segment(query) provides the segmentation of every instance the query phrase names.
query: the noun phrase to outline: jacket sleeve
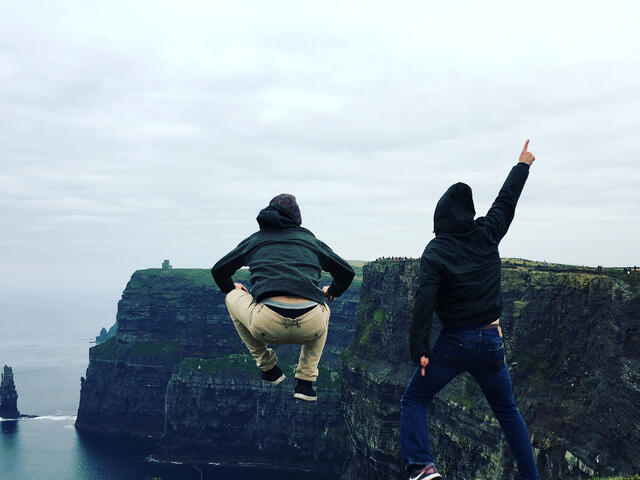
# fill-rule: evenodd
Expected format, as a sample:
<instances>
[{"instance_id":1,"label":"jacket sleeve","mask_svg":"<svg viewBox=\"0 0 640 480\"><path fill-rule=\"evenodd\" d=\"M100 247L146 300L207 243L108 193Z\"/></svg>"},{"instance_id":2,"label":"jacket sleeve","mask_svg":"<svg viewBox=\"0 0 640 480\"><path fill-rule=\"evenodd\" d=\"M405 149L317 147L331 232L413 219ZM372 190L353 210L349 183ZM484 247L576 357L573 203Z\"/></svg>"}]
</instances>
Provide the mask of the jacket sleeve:
<instances>
[{"instance_id":1,"label":"jacket sleeve","mask_svg":"<svg viewBox=\"0 0 640 480\"><path fill-rule=\"evenodd\" d=\"M211 273L216 283L222 292L226 294L233 290L235 287L232 277L238 269L244 266L244 256L246 252L246 247L249 239L245 239L232 251L219 260L211 269Z\"/></svg>"},{"instance_id":2,"label":"jacket sleeve","mask_svg":"<svg viewBox=\"0 0 640 480\"><path fill-rule=\"evenodd\" d=\"M485 217L480 218L475 222L484 227L496 243L499 243L506 233L514 217L516 205L529 173L529 165L525 163L520 162L512 168L496 199Z\"/></svg>"},{"instance_id":3,"label":"jacket sleeve","mask_svg":"<svg viewBox=\"0 0 640 480\"><path fill-rule=\"evenodd\" d=\"M415 301L410 330L410 340L409 338L411 359L415 362L419 364L419 360L422 355L430 357L430 332L432 324L436 298L439 289L440 281L440 272L437 266L425 255L422 256L420 268L418 287L415 296Z\"/></svg>"},{"instance_id":4,"label":"jacket sleeve","mask_svg":"<svg viewBox=\"0 0 640 480\"><path fill-rule=\"evenodd\" d=\"M334 297L338 297L344 293L350 285L355 275L353 268L343 259L332 251L326 244L318 240L320 247L320 254L321 268L329 273L332 277L332 282L327 292Z\"/></svg>"}]
</instances>

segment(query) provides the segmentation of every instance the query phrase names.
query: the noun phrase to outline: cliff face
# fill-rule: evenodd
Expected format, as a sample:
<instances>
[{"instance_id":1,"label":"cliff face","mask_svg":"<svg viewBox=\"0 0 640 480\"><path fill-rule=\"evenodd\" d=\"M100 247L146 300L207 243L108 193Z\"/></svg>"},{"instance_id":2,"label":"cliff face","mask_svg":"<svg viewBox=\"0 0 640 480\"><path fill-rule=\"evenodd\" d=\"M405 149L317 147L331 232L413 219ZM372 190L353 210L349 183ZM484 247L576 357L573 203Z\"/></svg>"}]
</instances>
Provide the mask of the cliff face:
<instances>
[{"instance_id":1,"label":"cliff face","mask_svg":"<svg viewBox=\"0 0 640 480\"><path fill-rule=\"evenodd\" d=\"M165 427L165 407L167 411L168 438L175 439L175 432L181 432L178 442L163 441L163 449L178 457L188 455L192 445L204 442L200 451L211 453L212 442L191 424L191 418L201 414L200 423L211 414L216 416L211 422L231 421L250 426L267 418L280 429L292 427L313 418L313 427L303 435L322 436L336 424L336 413L325 409L337 408L339 395L336 389L326 394L323 409L312 414L306 410L291 410L292 400L285 386L268 389L256 388L262 385L255 364L246 367L246 375L238 377L239 370L220 368L208 376L196 368L189 373L190 362L182 363L186 358L218 361L217 365L234 354L244 354L246 350L233 327L224 303L224 295L215 287L208 270L152 269L134 272L118 305L116 337L91 348L86 378L82 380L81 395L76 426L80 431L142 437L161 438ZM356 279L348 291L331 305L330 331L323 359L323 366L338 368L340 361L338 355L352 339L359 295L360 278ZM300 346L275 346L282 363L296 364ZM289 431L285 445L295 443L301 434L299 429ZM245 442L255 441L256 446L265 441L260 432L254 428L252 440L240 437ZM245 410L236 416L226 393ZM235 278L248 284L247 271L241 270ZM273 416L269 410L258 410L257 405L273 404ZM214 457L223 461L230 450Z\"/></svg>"},{"instance_id":2,"label":"cliff face","mask_svg":"<svg viewBox=\"0 0 640 480\"><path fill-rule=\"evenodd\" d=\"M5 365L2 373L0 384L0 417L5 418L20 418L20 413L17 408L17 401L18 395L14 384L12 368Z\"/></svg>"},{"instance_id":3,"label":"cliff face","mask_svg":"<svg viewBox=\"0 0 640 480\"><path fill-rule=\"evenodd\" d=\"M407 339L418 267L417 260L369 262L350 290L331 305L330 331L321 366L318 403L312 404L292 400L293 368L300 348L296 346L276 346L283 369L290 379L278 386L264 385L252 360L248 357L225 310L224 297L215 287L207 270L147 270L135 272L126 288L118 308L116 337L90 349L90 363L81 391L77 428L83 431L152 438L158 440L158 457L191 461L241 462L301 469L343 471L343 480L402 478L398 440L400 397L415 367L409 362ZM638 473L640 464L640 277L605 271L505 262L503 270L504 311L501 319L517 402L527 423L543 478L565 479ZM439 468L451 479L486 478L517 479L517 473L501 431L474 380L462 374L437 396L429 411L433 448ZM240 271L237 279L246 282L246 271Z\"/></svg>"},{"instance_id":4,"label":"cliff face","mask_svg":"<svg viewBox=\"0 0 640 480\"><path fill-rule=\"evenodd\" d=\"M304 402L292 400L294 381L286 381L276 386L264 384L261 380L251 357L245 354L236 354L211 360L187 359L182 361L170 379L166 396L166 428L158 455L186 460L203 458L226 462L268 465L272 467L339 471L346 460L346 436L340 408L340 378L337 372L325 368L321 370L318 385L321 397L318 402ZM281 367L289 379L293 379L293 366L281 363Z\"/></svg>"},{"instance_id":5,"label":"cliff face","mask_svg":"<svg viewBox=\"0 0 640 480\"><path fill-rule=\"evenodd\" d=\"M530 432L542 478L578 478L593 474L631 474L640 471L640 296L636 278L631 279L593 270L572 271L531 265L527 268L510 263L503 270L504 311L502 319L507 355L517 400ZM407 336L418 265L417 261L381 261L365 265L355 340L343 356L345 366L342 373L344 417L351 441L351 457L345 477L353 479L402 478L399 445L399 400L414 368L408 360ZM469 376L463 375L455 380L437 396L429 412L434 452L438 467L449 478L518 478L511 456L500 429L476 384Z\"/></svg>"}]
</instances>

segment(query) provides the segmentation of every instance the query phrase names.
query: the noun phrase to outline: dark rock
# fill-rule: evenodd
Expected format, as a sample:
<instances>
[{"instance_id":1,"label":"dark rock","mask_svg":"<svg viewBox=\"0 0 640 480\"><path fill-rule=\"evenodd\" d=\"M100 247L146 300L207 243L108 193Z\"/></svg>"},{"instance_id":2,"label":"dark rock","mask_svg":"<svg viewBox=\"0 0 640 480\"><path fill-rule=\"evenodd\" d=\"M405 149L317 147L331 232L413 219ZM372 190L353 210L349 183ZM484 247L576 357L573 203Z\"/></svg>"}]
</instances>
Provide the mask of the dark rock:
<instances>
[{"instance_id":1,"label":"dark rock","mask_svg":"<svg viewBox=\"0 0 640 480\"><path fill-rule=\"evenodd\" d=\"M169 381L166 397L166 427L158 455L185 461L209 460L217 462L263 464L272 467L340 471L346 459L347 439L340 409L340 380L337 372L325 369L321 371L318 384L319 398L318 402L307 402L293 399L294 366L280 364L288 379L277 386L265 384L261 380L252 358L245 354L234 354L212 360L186 359L181 362Z\"/></svg>"},{"instance_id":2,"label":"dark rock","mask_svg":"<svg viewBox=\"0 0 640 480\"><path fill-rule=\"evenodd\" d=\"M17 408L17 404L18 394L15 387L13 376L12 368L6 365L5 364L0 384L0 417L5 418L12 419L20 417L20 413Z\"/></svg>"},{"instance_id":3,"label":"dark rock","mask_svg":"<svg viewBox=\"0 0 640 480\"><path fill-rule=\"evenodd\" d=\"M82 431L157 439L159 458L198 461L265 463L275 467L337 471L344 464L343 479L403 478L398 440L400 398L414 368L409 359L407 335L419 262L402 258L372 262L365 266L362 289L359 277L349 291L333 303L330 330L318 385L319 399L316 405L292 400L293 378L278 386L264 385L238 337L224 306L224 296L216 289L207 270L147 270L134 272L119 304L116 336L91 348L89 368L83 383L76 427ZM501 319L516 397L530 432L542 478L568 479L631 474L640 471L640 286L640 277L608 269L587 269L520 260L505 262L503 269L504 312ZM501 430L474 380L462 374L437 396L429 411L433 448L439 468L449 478L518 478L515 467ZM299 350L297 346L278 346L281 365L290 378ZM236 280L247 282L247 271L239 271Z\"/></svg>"},{"instance_id":4,"label":"dark rock","mask_svg":"<svg viewBox=\"0 0 640 480\"><path fill-rule=\"evenodd\" d=\"M96 344L98 344L103 343L116 335L117 331L117 324L112 325L109 330L103 327L100 332L100 333L96 338Z\"/></svg>"},{"instance_id":5,"label":"dark rock","mask_svg":"<svg viewBox=\"0 0 640 480\"><path fill-rule=\"evenodd\" d=\"M233 449L214 449L215 442L224 432L202 434L191 422L195 416L203 424L226 425L229 420L247 425L247 436L241 439L264 454L254 455L254 461L267 460L280 446L284 452L275 461L287 462L290 468L309 468L313 454L325 463L325 469L337 470L342 464L346 444L335 439L339 432L346 438L339 407L339 388L319 392L320 399L314 409L304 408L285 391L292 383L270 389L262 389L257 367L249 365L247 375L236 378L238 371L231 368L217 370L214 378L200 375L197 371L187 374L184 359L216 360L225 361L232 355L246 352L228 315L224 302L224 295L215 286L208 270L152 269L134 272L118 305L116 336L90 349L90 360L85 379L81 383L81 396L76 426L82 432L161 439L166 421L172 427L161 442L163 455L200 457L213 456L216 461L234 460L240 455ZM352 341L359 294L360 277L356 279L348 291L332 303L329 333L321 367L320 386L341 363L339 353ZM275 347L283 365L297 363L300 346L282 345ZM316 444L317 452L299 453L314 436L318 437ZM283 432L263 439L267 424ZM235 279L248 284L248 272L241 269ZM237 416L226 398L227 394L238 401ZM196 382L206 382L205 388Z\"/></svg>"},{"instance_id":6,"label":"dark rock","mask_svg":"<svg viewBox=\"0 0 640 480\"><path fill-rule=\"evenodd\" d=\"M580 478L594 474L631 474L640 471L640 353L640 297L638 284L625 282L609 270L549 268L537 269L534 262L527 262L528 268L517 266L503 270L504 311L501 319L516 397L530 432L542 478ZM343 356L343 405L346 425L351 439L352 456L345 479L402 478L399 444L399 400L414 368L409 361L407 338L418 262L383 262L372 262L365 267L355 340ZM439 468L447 478L518 478L513 461L500 429L476 384L470 377L463 374L438 395L429 412L434 454Z\"/></svg>"}]
</instances>

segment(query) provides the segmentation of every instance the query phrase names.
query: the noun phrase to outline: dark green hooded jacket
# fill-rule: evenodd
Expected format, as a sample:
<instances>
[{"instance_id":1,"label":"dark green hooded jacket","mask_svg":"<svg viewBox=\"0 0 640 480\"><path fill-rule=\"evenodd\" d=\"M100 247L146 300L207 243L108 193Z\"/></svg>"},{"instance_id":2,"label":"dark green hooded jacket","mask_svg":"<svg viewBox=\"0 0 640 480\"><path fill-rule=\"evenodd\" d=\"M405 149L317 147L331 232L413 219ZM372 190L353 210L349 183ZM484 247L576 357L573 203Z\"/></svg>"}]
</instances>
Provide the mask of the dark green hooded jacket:
<instances>
[{"instance_id":1,"label":"dark green hooded jacket","mask_svg":"<svg viewBox=\"0 0 640 480\"><path fill-rule=\"evenodd\" d=\"M506 233L514 216L516 204L529 173L529 166L523 162L513 167L497 197L486 216L475 219L475 210L470 187L462 182L449 187L436 206L434 217L434 229L436 236L426 247L422 256L410 332L410 347L411 357L417 364L421 355L430 356L429 338L434 310L445 328L475 328L488 325L500 317L502 309L501 276L501 263L498 247L499 243Z\"/></svg>"},{"instance_id":2,"label":"dark green hooded jacket","mask_svg":"<svg viewBox=\"0 0 640 480\"><path fill-rule=\"evenodd\" d=\"M294 295L321 303L326 299L319 285L322 270L328 271L333 279L328 292L336 298L348 288L354 276L354 271L348 263L337 255L324 243L316 238L311 231L300 226L294 215L285 208L278 205L272 205L260 211L257 217L260 230L243 241L232 251L216 263L211 270L214 279L221 290L226 294L235 288L231 277L241 266L249 266L252 286L251 292L256 302L273 295Z\"/></svg>"}]
</instances>

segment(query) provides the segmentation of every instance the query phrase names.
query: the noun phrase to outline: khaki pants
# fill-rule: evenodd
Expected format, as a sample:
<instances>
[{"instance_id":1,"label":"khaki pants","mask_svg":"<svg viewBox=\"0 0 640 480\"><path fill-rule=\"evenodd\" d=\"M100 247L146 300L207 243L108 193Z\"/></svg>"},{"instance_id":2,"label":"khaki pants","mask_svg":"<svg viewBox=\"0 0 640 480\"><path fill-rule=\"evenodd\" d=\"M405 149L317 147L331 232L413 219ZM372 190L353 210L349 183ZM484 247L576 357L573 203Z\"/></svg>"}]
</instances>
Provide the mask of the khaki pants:
<instances>
[{"instance_id":1,"label":"khaki pants","mask_svg":"<svg viewBox=\"0 0 640 480\"><path fill-rule=\"evenodd\" d=\"M326 340L330 313L329 307L325 304L320 304L305 314L295 319L290 319L282 316L261 303L255 303L251 294L239 289L235 289L227 294L225 301L232 320L239 335L261 370L268 371L276 365L278 360L276 354L267 344L293 343L302 345L301 351L295 377L303 380L316 381L318 374L318 366Z\"/></svg>"}]
</instances>

